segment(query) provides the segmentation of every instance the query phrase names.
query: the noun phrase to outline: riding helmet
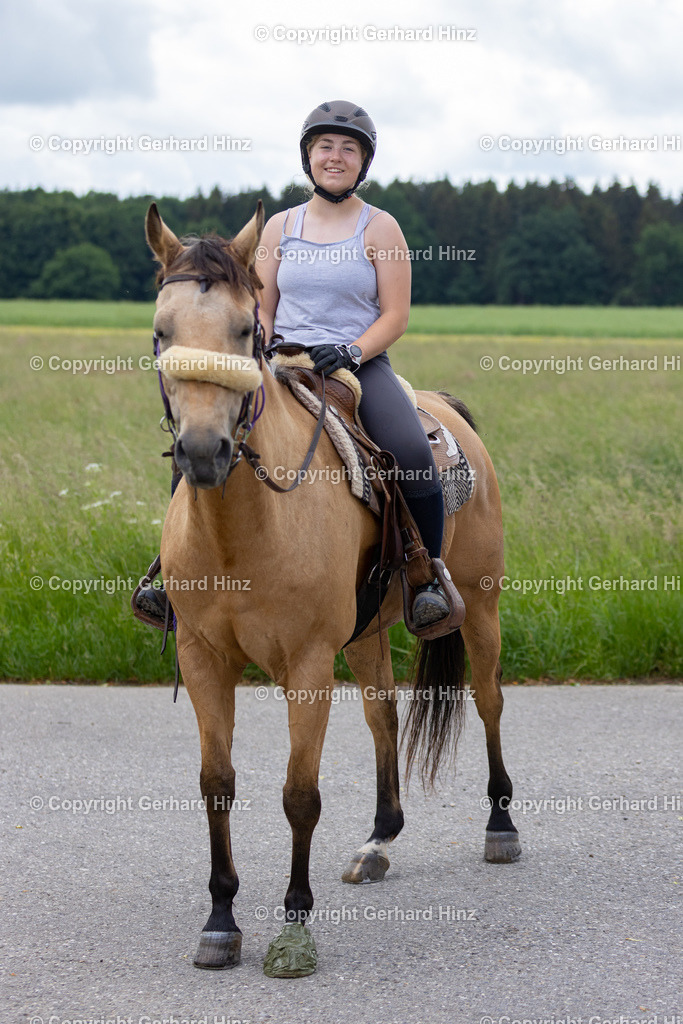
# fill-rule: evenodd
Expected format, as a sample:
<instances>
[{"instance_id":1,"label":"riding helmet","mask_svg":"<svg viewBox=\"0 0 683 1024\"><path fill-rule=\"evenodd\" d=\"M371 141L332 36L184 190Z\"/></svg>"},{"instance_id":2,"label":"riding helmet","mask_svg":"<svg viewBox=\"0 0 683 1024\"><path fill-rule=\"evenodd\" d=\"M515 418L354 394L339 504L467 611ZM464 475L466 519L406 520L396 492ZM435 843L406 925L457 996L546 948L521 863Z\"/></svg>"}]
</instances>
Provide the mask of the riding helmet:
<instances>
[{"instance_id":1,"label":"riding helmet","mask_svg":"<svg viewBox=\"0 0 683 1024\"><path fill-rule=\"evenodd\" d=\"M360 183L364 180L375 153L377 133L373 122L364 109L349 101L337 100L322 103L310 113L304 122L300 138L300 147L303 170L315 187L315 192L331 202L340 202L352 195ZM328 192L316 184L312 176L307 146L313 136L323 133L327 131L352 137L359 141L364 151L364 158L359 175L354 185L344 193L338 196Z\"/></svg>"}]
</instances>

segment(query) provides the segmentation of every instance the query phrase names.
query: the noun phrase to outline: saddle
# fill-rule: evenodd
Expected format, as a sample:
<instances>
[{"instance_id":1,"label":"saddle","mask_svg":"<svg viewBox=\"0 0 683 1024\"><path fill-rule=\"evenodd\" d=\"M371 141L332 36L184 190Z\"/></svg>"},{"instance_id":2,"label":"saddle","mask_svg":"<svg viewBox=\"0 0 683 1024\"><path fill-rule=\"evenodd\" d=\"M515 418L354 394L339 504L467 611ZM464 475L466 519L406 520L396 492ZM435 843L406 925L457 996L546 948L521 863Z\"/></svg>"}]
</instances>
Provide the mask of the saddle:
<instances>
[{"instance_id":1,"label":"saddle","mask_svg":"<svg viewBox=\"0 0 683 1024\"><path fill-rule=\"evenodd\" d=\"M423 639L432 639L458 629L465 617L464 605L442 560L430 558L399 486L399 470L393 455L379 448L365 432L358 413L361 392L358 380L349 370L339 370L325 378L326 419L325 428L349 473L351 492L381 519L382 543L373 551L372 567L357 595L357 618L354 631L347 644L356 639L379 612L394 573L400 569L403 594L404 619L409 630ZM455 438L433 415L417 406L413 393L413 401L432 448L442 484L446 514L452 514L473 494L474 480L466 458ZM322 375L311 372L312 362L305 350L290 345L276 347L270 365L275 378L287 386L301 404L315 417L319 415L322 398ZM417 586L433 582L435 575L449 598L452 610L448 617L421 629L415 628L411 612ZM402 382L409 394L413 391L406 382Z\"/></svg>"}]
</instances>

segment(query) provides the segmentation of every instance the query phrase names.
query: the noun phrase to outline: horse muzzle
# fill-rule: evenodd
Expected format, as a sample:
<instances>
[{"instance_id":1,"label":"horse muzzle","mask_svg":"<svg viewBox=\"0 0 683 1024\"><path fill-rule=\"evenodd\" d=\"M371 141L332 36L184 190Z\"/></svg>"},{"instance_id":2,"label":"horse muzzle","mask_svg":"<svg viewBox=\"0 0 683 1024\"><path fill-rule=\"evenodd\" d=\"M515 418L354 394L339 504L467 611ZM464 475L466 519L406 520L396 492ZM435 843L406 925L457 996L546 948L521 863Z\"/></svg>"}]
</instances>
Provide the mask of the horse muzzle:
<instances>
[{"instance_id":1,"label":"horse muzzle","mask_svg":"<svg viewBox=\"0 0 683 1024\"><path fill-rule=\"evenodd\" d=\"M223 484L227 477L231 464L234 444L230 437L211 434L193 432L189 430L181 433L175 444L174 455L176 463L190 487L202 489L213 489Z\"/></svg>"}]
</instances>

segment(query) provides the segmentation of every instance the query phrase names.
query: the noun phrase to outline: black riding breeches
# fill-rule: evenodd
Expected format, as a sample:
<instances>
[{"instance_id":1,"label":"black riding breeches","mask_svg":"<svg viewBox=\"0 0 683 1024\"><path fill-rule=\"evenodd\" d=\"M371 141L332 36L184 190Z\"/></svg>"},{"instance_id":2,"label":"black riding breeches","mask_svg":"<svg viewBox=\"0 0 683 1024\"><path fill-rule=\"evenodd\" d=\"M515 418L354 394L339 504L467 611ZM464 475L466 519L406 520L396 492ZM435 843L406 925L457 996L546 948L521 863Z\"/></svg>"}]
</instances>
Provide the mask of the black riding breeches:
<instances>
[{"instance_id":1,"label":"black riding breeches","mask_svg":"<svg viewBox=\"0 0 683 1024\"><path fill-rule=\"evenodd\" d=\"M393 453L400 469L399 484L431 557L440 557L444 519L442 489L430 444L415 409L393 370L387 353L383 352L362 365L355 371L362 389L362 396L359 413L364 426L371 438L383 449Z\"/></svg>"}]
</instances>

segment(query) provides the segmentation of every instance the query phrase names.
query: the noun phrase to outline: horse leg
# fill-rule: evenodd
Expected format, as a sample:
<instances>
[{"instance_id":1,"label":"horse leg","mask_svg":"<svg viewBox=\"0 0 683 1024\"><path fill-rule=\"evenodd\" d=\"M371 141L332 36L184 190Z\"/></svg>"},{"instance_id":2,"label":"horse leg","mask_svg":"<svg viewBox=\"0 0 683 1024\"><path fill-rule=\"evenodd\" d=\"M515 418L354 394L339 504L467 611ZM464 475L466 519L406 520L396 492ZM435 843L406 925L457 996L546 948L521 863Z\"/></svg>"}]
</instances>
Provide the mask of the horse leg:
<instances>
[{"instance_id":1,"label":"horse leg","mask_svg":"<svg viewBox=\"0 0 683 1024\"><path fill-rule=\"evenodd\" d=\"M292 831L292 852L290 881L284 901L286 923L281 932L270 944L264 963L264 972L271 977L299 977L313 973L316 969L317 955L313 938L305 923L314 903L309 881L310 842L320 816L321 801L318 783L321 754L328 721L334 684L332 658L324 673L319 662L307 665L297 664L281 681L287 696L290 739L290 755L283 793L283 807ZM318 683L319 679L328 680L326 688Z\"/></svg>"},{"instance_id":2,"label":"horse leg","mask_svg":"<svg viewBox=\"0 0 683 1024\"><path fill-rule=\"evenodd\" d=\"M488 797L491 803L490 815L486 830L485 860L500 863L515 861L521 854L519 835L511 819L508 809L513 790L511 781L504 766L500 735L500 720L504 703L500 685L501 668L499 659L501 646L497 591L485 592L479 587L468 587L461 590L468 611L461 629L471 668L472 680L471 684L478 713L484 724L489 765Z\"/></svg>"},{"instance_id":3,"label":"horse leg","mask_svg":"<svg viewBox=\"0 0 683 1024\"><path fill-rule=\"evenodd\" d=\"M235 774L231 761L231 752L235 705L235 685L241 673L237 667L226 675L226 664L197 640L181 648L181 663L184 682L194 706L200 734L201 756L200 786L206 807L210 834L211 868L209 887L212 898L212 911L201 934L198 949L193 962L196 967L214 969L233 967L240 962L242 935L234 920L232 905L239 883L232 857L229 822L230 808L235 798Z\"/></svg>"},{"instance_id":4,"label":"horse leg","mask_svg":"<svg viewBox=\"0 0 683 1024\"><path fill-rule=\"evenodd\" d=\"M390 865L387 846L400 832L405 821L400 803L397 747L398 721L395 684L393 675L388 634L385 630L383 636L384 658L380 649L379 634L355 642L345 651L348 664L362 688L365 719L372 733L375 746L377 781L377 800L374 828L367 842L359 849L342 875L342 881L353 884L381 881Z\"/></svg>"}]
</instances>

